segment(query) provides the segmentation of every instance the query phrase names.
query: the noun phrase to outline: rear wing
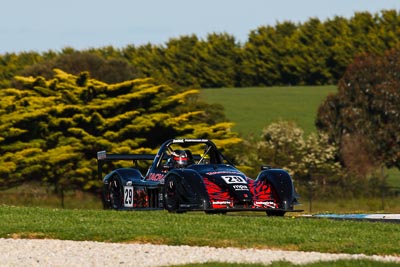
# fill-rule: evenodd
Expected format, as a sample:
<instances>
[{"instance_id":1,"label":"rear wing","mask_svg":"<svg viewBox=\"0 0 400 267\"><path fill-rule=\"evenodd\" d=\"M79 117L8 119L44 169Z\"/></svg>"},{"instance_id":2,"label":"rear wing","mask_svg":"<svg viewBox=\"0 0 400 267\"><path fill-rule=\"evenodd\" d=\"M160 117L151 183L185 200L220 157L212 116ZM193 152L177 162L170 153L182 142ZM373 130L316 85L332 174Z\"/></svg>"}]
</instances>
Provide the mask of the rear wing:
<instances>
[{"instance_id":1,"label":"rear wing","mask_svg":"<svg viewBox=\"0 0 400 267\"><path fill-rule=\"evenodd\" d=\"M144 160L154 160L154 159L156 155L154 154L107 154L106 151L99 151L97 152L98 172L98 176L99 180L102 180L102 176L103 164L109 161L126 160L130 160L134 162Z\"/></svg>"}]
</instances>

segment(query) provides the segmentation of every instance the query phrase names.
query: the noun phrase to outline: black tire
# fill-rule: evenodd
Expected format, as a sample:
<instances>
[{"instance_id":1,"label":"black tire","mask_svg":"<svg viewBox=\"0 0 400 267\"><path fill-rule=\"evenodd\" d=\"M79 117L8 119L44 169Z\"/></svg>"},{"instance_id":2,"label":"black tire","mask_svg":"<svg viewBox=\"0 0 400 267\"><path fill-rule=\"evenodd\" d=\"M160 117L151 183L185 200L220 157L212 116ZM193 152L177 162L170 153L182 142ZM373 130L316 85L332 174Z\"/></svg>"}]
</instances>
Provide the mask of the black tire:
<instances>
[{"instance_id":1,"label":"black tire","mask_svg":"<svg viewBox=\"0 0 400 267\"><path fill-rule=\"evenodd\" d=\"M178 186L177 177L175 176L170 176L165 180L164 189L164 208L170 212L179 212L179 199Z\"/></svg>"},{"instance_id":2,"label":"black tire","mask_svg":"<svg viewBox=\"0 0 400 267\"><path fill-rule=\"evenodd\" d=\"M280 217L284 216L286 212L281 210L273 210L269 211L266 211L267 216L280 216Z\"/></svg>"},{"instance_id":3,"label":"black tire","mask_svg":"<svg viewBox=\"0 0 400 267\"><path fill-rule=\"evenodd\" d=\"M108 182L103 184L101 199L102 199L103 209L109 209L111 208L110 205L109 193Z\"/></svg>"},{"instance_id":4,"label":"black tire","mask_svg":"<svg viewBox=\"0 0 400 267\"><path fill-rule=\"evenodd\" d=\"M108 190L110 207L112 209L118 210L122 208L123 206L123 190L121 182L118 176L114 176L110 178L108 186Z\"/></svg>"}]
</instances>

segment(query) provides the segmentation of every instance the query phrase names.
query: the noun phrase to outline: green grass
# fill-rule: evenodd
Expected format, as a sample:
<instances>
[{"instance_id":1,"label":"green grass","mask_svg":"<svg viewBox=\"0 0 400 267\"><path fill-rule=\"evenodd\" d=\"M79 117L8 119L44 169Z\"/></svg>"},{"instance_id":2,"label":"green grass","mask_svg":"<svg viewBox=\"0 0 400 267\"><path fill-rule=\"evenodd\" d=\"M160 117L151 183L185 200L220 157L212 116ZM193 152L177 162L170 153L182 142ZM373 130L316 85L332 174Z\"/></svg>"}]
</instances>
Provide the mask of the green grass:
<instances>
[{"instance_id":1,"label":"green grass","mask_svg":"<svg viewBox=\"0 0 400 267\"><path fill-rule=\"evenodd\" d=\"M143 211L123 212L104 210L76 210L41 208L4 206L0 207L0 238L49 238L65 240L91 240L107 242L145 242L157 244L203 246L255 248L272 248L290 250L313 251L337 253L395 255L400 255L400 225L392 223L379 223L329 220L325 219L311 219L289 216L275 218L260 214L251 216L212 215L196 212L181 214L172 214L165 211Z\"/></svg>"},{"instance_id":2,"label":"green grass","mask_svg":"<svg viewBox=\"0 0 400 267\"><path fill-rule=\"evenodd\" d=\"M400 187L400 171L398 169L394 168L386 170L386 175L388 176L387 181L388 184L392 186ZM400 189L400 188L398 189L399 191Z\"/></svg>"},{"instance_id":3,"label":"green grass","mask_svg":"<svg viewBox=\"0 0 400 267\"><path fill-rule=\"evenodd\" d=\"M313 200L311 204L311 212L310 209L310 203L308 199L308 196L304 195L300 200L303 205L300 207L307 213L373 213L400 213L400 196L387 197L381 198L374 197L368 198L334 198L327 200Z\"/></svg>"},{"instance_id":4,"label":"green grass","mask_svg":"<svg viewBox=\"0 0 400 267\"><path fill-rule=\"evenodd\" d=\"M218 103L223 105L228 119L236 123L233 129L245 136L253 133L257 138L261 133L262 129L274 121L283 120L293 121L308 134L317 130L314 125L318 108L324 99L331 93L337 92L337 86L296 86L294 87L263 87L235 88L201 89L201 96L207 103Z\"/></svg>"}]
</instances>

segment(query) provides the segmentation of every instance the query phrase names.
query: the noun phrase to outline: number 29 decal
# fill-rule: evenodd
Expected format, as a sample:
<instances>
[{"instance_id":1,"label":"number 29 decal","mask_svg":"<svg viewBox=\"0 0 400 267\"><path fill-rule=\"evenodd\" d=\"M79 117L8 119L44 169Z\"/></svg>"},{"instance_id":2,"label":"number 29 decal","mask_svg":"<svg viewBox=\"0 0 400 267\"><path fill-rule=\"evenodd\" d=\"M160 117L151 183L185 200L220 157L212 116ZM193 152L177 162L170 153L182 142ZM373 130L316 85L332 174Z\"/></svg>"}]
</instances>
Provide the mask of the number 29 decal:
<instances>
[{"instance_id":1,"label":"number 29 decal","mask_svg":"<svg viewBox=\"0 0 400 267\"><path fill-rule=\"evenodd\" d=\"M124 207L133 207L134 201L134 197L133 186L124 186Z\"/></svg>"}]
</instances>

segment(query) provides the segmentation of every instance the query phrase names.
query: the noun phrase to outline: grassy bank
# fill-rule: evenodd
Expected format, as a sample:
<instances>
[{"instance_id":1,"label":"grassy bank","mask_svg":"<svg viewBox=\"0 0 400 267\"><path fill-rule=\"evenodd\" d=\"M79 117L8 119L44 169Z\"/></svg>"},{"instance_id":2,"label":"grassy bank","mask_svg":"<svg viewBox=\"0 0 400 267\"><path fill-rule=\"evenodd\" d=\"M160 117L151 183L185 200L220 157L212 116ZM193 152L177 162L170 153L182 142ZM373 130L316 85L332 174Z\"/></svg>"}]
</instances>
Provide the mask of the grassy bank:
<instances>
[{"instance_id":1,"label":"grassy bank","mask_svg":"<svg viewBox=\"0 0 400 267\"><path fill-rule=\"evenodd\" d=\"M165 211L147 211L125 212L94 210L68 210L41 208L12 207L2 205L0 209L0 238L51 238L65 240L90 240L110 242L147 242L157 244L227 247L263 248L340 253L356 253L388 255L400 255L400 225L392 223L379 223L329 220L325 219L311 219L289 216L281 218L274 218L259 214L242 216L220 215L206 215L202 213L171 214Z\"/></svg>"}]
</instances>

